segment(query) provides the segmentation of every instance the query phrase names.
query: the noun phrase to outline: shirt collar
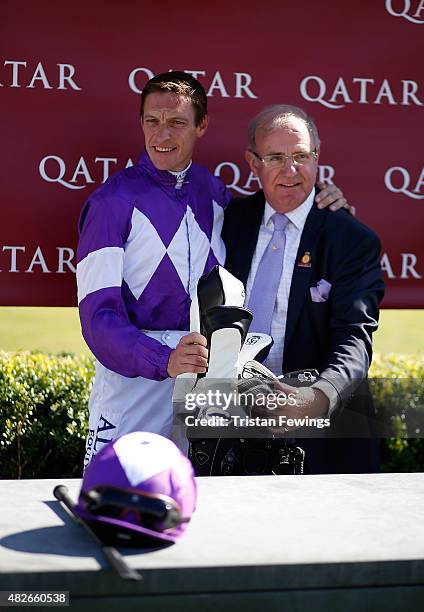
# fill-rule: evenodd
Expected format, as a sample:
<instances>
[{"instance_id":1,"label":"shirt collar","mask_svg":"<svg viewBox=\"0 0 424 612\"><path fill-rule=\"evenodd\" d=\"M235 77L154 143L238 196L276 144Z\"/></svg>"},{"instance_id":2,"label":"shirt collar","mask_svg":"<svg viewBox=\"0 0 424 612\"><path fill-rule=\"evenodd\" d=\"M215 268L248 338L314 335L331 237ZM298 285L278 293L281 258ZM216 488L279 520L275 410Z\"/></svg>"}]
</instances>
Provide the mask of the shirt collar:
<instances>
[{"instance_id":1,"label":"shirt collar","mask_svg":"<svg viewBox=\"0 0 424 612\"><path fill-rule=\"evenodd\" d=\"M184 180L189 172L192 164L192 160L185 169L179 172L173 172L166 170L161 170L155 167L147 153L146 149L144 149L140 157L139 161L139 165L152 176L161 182L166 183L175 187L177 184L177 182ZM182 175L182 179L183 180L179 179L179 175Z\"/></svg>"},{"instance_id":2,"label":"shirt collar","mask_svg":"<svg viewBox=\"0 0 424 612\"><path fill-rule=\"evenodd\" d=\"M300 231L302 231L306 221L306 219L313 205L315 197L315 187L314 187L304 202L299 206L293 210L287 213L285 213L291 223ZM268 226L273 215L276 212L266 200L263 219L264 226Z\"/></svg>"},{"instance_id":3,"label":"shirt collar","mask_svg":"<svg viewBox=\"0 0 424 612\"><path fill-rule=\"evenodd\" d=\"M191 159L189 163L186 167L186 168L180 171L173 171L169 170L168 172L176 178L176 182L175 187L176 189L180 189L185 179L186 175L192 164L192 160Z\"/></svg>"},{"instance_id":4,"label":"shirt collar","mask_svg":"<svg viewBox=\"0 0 424 612\"><path fill-rule=\"evenodd\" d=\"M178 177L181 175L185 175L188 171L192 164L192 160L190 160L189 164L183 170L179 171L173 171L169 170L168 172L177 177Z\"/></svg>"}]
</instances>

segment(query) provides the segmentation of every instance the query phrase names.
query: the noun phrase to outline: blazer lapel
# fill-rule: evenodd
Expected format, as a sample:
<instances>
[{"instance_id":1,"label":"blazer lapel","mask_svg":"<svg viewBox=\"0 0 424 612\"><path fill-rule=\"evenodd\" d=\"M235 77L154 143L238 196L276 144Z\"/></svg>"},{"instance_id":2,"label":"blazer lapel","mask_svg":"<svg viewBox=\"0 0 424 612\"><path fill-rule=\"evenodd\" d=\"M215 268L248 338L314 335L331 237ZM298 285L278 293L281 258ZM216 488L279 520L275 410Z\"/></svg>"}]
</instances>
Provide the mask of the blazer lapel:
<instances>
[{"instance_id":1,"label":"blazer lapel","mask_svg":"<svg viewBox=\"0 0 424 612\"><path fill-rule=\"evenodd\" d=\"M237 243L237 256L234 256L232 273L236 275L243 283L246 286L255 249L265 206L265 198L262 190L252 196L246 199L243 204L244 210L239 221L239 228L234 230L238 236Z\"/></svg>"},{"instance_id":2,"label":"blazer lapel","mask_svg":"<svg viewBox=\"0 0 424 612\"><path fill-rule=\"evenodd\" d=\"M310 283L312 268L316 263L316 252L318 240L320 235L327 211L319 211L314 205L307 218L302 234L296 259L292 277L289 299L285 334L284 351L289 344L304 302L308 294L308 290ZM310 258L310 267L307 261L302 262L302 258L306 255L305 260Z\"/></svg>"}]
</instances>

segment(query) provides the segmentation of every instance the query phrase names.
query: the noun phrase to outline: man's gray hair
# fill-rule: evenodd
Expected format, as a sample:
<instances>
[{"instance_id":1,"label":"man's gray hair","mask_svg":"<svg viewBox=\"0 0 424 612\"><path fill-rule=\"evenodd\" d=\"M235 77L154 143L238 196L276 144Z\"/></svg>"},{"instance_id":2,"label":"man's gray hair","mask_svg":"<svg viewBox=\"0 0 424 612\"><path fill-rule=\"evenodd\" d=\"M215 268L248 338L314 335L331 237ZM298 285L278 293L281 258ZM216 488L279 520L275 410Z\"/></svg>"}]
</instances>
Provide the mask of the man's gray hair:
<instances>
[{"instance_id":1,"label":"man's gray hair","mask_svg":"<svg viewBox=\"0 0 424 612\"><path fill-rule=\"evenodd\" d=\"M311 137L313 148L319 147L320 141L316 125L312 118L303 110L299 107L291 105L277 104L268 107L259 112L250 122L248 126L248 143L249 149L255 151L256 147L256 143L255 136L258 129L262 130L268 133L285 125L288 119L292 117L297 117L305 123Z\"/></svg>"}]
</instances>

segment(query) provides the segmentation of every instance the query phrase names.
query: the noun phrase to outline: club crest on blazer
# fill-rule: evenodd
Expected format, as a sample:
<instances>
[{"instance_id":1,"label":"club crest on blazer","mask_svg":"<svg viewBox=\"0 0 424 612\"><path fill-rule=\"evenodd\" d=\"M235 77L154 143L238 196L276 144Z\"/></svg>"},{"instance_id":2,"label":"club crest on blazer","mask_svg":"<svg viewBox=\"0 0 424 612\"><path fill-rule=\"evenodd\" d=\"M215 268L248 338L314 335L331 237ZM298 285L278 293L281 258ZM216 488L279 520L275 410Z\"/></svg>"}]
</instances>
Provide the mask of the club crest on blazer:
<instances>
[{"instance_id":1,"label":"club crest on blazer","mask_svg":"<svg viewBox=\"0 0 424 612\"><path fill-rule=\"evenodd\" d=\"M301 267L310 268L311 266L311 254L309 251L305 251L305 252L300 259L298 263L298 266Z\"/></svg>"}]
</instances>

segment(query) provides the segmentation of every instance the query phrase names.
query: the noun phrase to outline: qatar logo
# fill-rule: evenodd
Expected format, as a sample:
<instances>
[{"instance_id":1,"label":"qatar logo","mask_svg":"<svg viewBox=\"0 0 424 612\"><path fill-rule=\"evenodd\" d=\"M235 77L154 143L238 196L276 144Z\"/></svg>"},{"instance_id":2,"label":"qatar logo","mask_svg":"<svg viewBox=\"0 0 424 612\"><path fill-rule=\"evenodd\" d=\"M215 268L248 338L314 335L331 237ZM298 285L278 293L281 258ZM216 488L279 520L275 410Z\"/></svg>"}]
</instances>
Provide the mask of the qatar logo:
<instances>
[{"instance_id":1,"label":"qatar logo","mask_svg":"<svg viewBox=\"0 0 424 612\"><path fill-rule=\"evenodd\" d=\"M207 96L212 97L216 96L226 98L248 98L257 99L258 96L252 91L252 74L245 72L234 72L230 78L224 79L219 70L212 73L202 70L185 69L184 72L191 75L204 84ZM154 77L154 73L151 69L144 67L136 67L130 73L128 79L128 83L131 90L137 94L141 94L143 88L147 81Z\"/></svg>"},{"instance_id":2,"label":"qatar logo","mask_svg":"<svg viewBox=\"0 0 424 612\"><path fill-rule=\"evenodd\" d=\"M411 105L423 106L424 104L418 97L418 83L411 80L402 80L398 83L390 82L386 79L380 81L367 77L354 77L349 81L340 76L334 86L327 85L324 79L314 74L304 77L300 84L300 95L309 102L316 102L330 109L339 109L344 108L346 104L375 104L402 105L407 106Z\"/></svg>"},{"instance_id":3,"label":"qatar logo","mask_svg":"<svg viewBox=\"0 0 424 612\"><path fill-rule=\"evenodd\" d=\"M83 155L70 170L62 157L55 155L47 155L40 161L39 168L39 173L43 180L50 183L57 183L68 189L77 190L84 189L89 184L93 184L97 182L104 183L109 177L112 165L118 165L118 158L106 157L96 157L89 167ZM128 158L125 169L133 165L133 161ZM97 176L100 168L102 171L101 179Z\"/></svg>"},{"instance_id":4,"label":"qatar logo","mask_svg":"<svg viewBox=\"0 0 424 612\"><path fill-rule=\"evenodd\" d=\"M37 63L36 68L28 67L28 61L18 60L5 60L3 63L4 70L0 68L0 87L23 88L37 88L81 91L81 87L79 87L74 78L75 74L75 66L71 64L61 63L55 64L55 67L50 66L46 68L41 61Z\"/></svg>"},{"instance_id":5,"label":"qatar logo","mask_svg":"<svg viewBox=\"0 0 424 612\"><path fill-rule=\"evenodd\" d=\"M395 166L388 169L385 174L384 181L387 189L394 193L402 193L410 198L420 200L424 199L424 193L420 194L420 190L424 187L424 167L422 170L412 190L410 189L411 185L411 177L407 169L399 166Z\"/></svg>"},{"instance_id":6,"label":"qatar logo","mask_svg":"<svg viewBox=\"0 0 424 612\"><path fill-rule=\"evenodd\" d=\"M424 0L420 0L419 2L414 2L410 0L386 0L386 9L389 14L396 17L402 17L414 24L424 24Z\"/></svg>"}]
</instances>

